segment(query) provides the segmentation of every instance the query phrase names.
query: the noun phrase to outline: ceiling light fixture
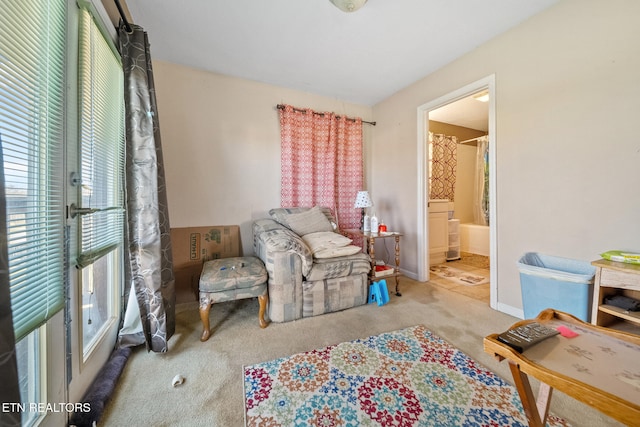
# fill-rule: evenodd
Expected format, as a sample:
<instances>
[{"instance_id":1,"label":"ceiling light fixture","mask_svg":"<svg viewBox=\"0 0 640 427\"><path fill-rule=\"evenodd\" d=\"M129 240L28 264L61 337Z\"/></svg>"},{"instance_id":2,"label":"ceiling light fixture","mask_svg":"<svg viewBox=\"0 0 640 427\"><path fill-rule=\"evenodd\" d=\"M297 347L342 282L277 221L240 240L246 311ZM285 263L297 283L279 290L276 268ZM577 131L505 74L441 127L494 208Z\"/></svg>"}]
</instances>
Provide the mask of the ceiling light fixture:
<instances>
[{"instance_id":1,"label":"ceiling light fixture","mask_svg":"<svg viewBox=\"0 0 640 427\"><path fill-rule=\"evenodd\" d=\"M345 12L353 12L361 8L368 0L330 0L333 4L341 10Z\"/></svg>"},{"instance_id":2,"label":"ceiling light fixture","mask_svg":"<svg viewBox=\"0 0 640 427\"><path fill-rule=\"evenodd\" d=\"M488 102L489 100L489 92L485 90L486 91L483 91L473 95L473 98L478 101L483 102Z\"/></svg>"}]
</instances>

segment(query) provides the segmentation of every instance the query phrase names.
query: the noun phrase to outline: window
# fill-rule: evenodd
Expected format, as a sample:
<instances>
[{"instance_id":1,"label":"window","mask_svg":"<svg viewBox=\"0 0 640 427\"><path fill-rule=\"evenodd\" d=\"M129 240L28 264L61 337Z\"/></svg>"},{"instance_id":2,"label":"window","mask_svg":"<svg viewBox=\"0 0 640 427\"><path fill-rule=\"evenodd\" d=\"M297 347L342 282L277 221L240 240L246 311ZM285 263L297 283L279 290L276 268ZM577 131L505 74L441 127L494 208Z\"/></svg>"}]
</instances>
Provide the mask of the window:
<instances>
[{"instance_id":1,"label":"window","mask_svg":"<svg viewBox=\"0 0 640 427\"><path fill-rule=\"evenodd\" d=\"M117 325L118 305L122 282L124 106L122 69L111 39L103 35L91 16L105 13L99 1L79 1L63 0L1 0L0 5L0 140L3 147L7 205L10 289L18 356L21 396L23 403L61 402L73 392L78 400L113 347L103 336L113 336ZM72 324L65 343L61 309L68 303ZM76 220L66 221L66 198L75 201ZM23 425L38 424L41 413L23 412ZM68 28L74 27L78 13L78 45L73 37L67 38ZM78 99L70 83L75 83L75 67L78 71ZM57 417L56 425L65 416L49 413L46 420ZM63 390L56 386L63 383L67 374L67 388ZM72 181L66 171L78 171ZM68 81L66 70L71 70L72 82ZM100 356L87 361L89 353ZM77 182L78 186L71 189L69 182Z\"/></svg>"},{"instance_id":2,"label":"window","mask_svg":"<svg viewBox=\"0 0 640 427\"><path fill-rule=\"evenodd\" d=\"M0 28L4 29L0 41L0 136L3 147L7 204L10 282L16 339L20 340L62 308L64 303L63 262L63 234L64 220L62 167L63 163L65 60L65 2L61 0L41 0L33 2L24 2L20 0L4 0L0 7Z\"/></svg>"},{"instance_id":3,"label":"window","mask_svg":"<svg viewBox=\"0 0 640 427\"><path fill-rule=\"evenodd\" d=\"M23 403L36 403L45 401L43 379L46 355L43 350L45 322L64 307L64 202L63 157L65 98L66 1L62 0L3 0L0 4L0 138L4 155L5 190L7 202L7 234L11 301L13 313L21 397ZM23 415L23 425L33 425L39 417L40 413L26 411Z\"/></svg>"},{"instance_id":4,"label":"window","mask_svg":"<svg viewBox=\"0 0 640 427\"><path fill-rule=\"evenodd\" d=\"M43 372L40 368L43 358L42 343L45 341L40 339L45 326L32 332L16 344L16 351L18 366L20 388L21 402L25 404L42 402L47 399L43 394L44 387L42 387L44 382L42 378ZM39 415L37 411L25 411L22 415L22 425L27 426L31 425L37 420Z\"/></svg>"},{"instance_id":5,"label":"window","mask_svg":"<svg viewBox=\"0 0 640 427\"><path fill-rule=\"evenodd\" d=\"M80 13L79 40L79 105L80 201L82 209L80 217L80 254L76 263L81 270L82 296L83 353L86 359L97 341L116 316L117 301L122 281L122 251L124 207L123 173L124 169L124 95L122 66L89 12L83 9Z\"/></svg>"}]
</instances>

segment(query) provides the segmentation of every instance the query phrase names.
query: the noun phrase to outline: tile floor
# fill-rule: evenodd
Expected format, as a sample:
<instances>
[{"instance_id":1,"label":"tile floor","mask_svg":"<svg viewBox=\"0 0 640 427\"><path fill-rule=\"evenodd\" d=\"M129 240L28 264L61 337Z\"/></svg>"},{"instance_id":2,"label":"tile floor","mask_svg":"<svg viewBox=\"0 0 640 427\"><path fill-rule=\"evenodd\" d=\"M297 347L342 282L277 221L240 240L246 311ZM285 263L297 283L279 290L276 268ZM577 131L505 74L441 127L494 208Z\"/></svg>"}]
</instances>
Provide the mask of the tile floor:
<instances>
[{"instance_id":1,"label":"tile floor","mask_svg":"<svg viewBox=\"0 0 640 427\"><path fill-rule=\"evenodd\" d=\"M430 283L487 303L490 304L490 283L479 285L461 285L455 282L430 274ZM488 267L489 263L489 258L478 255L465 253L461 253L461 260L449 261L444 265L466 271L478 275L489 278L490 276L490 271Z\"/></svg>"}]
</instances>

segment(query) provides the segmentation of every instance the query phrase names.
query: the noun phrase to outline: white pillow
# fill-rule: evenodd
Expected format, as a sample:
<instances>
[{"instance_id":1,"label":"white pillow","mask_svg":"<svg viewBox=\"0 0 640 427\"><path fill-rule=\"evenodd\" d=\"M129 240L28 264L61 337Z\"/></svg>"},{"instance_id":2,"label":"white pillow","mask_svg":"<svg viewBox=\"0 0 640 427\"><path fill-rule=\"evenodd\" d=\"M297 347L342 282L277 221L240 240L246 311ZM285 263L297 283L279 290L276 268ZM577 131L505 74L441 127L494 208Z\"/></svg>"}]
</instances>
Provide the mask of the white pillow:
<instances>
[{"instance_id":1,"label":"white pillow","mask_svg":"<svg viewBox=\"0 0 640 427\"><path fill-rule=\"evenodd\" d=\"M351 244L352 240L338 233L332 232L322 231L307 234L302 236L302 238L309 247L313 254L314 252L326 249L346 246Z\"/></svg>"},{"instance_id":2,"label":"white pillow","mask_svg":"<svg viewBox=\"0 0 640 427\"><path fill-rule=\"evenodd\" d=\"M323 212L317 206L303 212L294 214L290 214L286 216L286 221L290 229L300 236L303 236L310 233L325 231L332 231L333 227Z\"/></svg>"},{"instance_id":3,"label":"white pillow","mask_svg":"<svg viewBox=\"0 0 640 427\"><path fill-rule=\"evenodd\" d=\"M318 259L339 257L353 255L361 251L360 247L353 245L346 245L348 246L330 248L321 250L314 253L313 256Z\"/></svg>"}]
</instances>

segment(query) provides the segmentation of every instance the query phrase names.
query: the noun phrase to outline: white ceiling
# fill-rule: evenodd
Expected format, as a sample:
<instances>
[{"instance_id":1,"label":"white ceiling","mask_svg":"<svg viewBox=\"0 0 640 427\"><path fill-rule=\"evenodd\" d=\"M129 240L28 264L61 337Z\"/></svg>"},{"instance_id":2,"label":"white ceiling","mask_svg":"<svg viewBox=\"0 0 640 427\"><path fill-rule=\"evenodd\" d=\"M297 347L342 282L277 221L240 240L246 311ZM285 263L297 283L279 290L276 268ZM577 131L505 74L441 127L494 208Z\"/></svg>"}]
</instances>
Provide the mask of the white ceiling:
<instances>
[{"instance_id":1,"label":"white ceiling","mask_svg":"<svg viewBox=\"0 0 640 427\"><path fill-rule=\"evenodd\" d=\"M489 106L488 102L481 102L473 98L473 96L469 96L438 108L429 112L429 120L432 120L465 127L472 129L488 132L488 124Z\"/></svg>"},{"instance_id":2,"label":"white ceiling","mask_svg":"<svg viewBox=\"0 0 640 427\"><path fill-rule=\"evenodd\" d=\"M330 97L352 103L371 106L418 80L553 4L559 0L369 0L360 10L350 13L342 12L327 0L125 0L134 21L148 32L153 58L215 72Z\"/></svg>"}]
</instances>

